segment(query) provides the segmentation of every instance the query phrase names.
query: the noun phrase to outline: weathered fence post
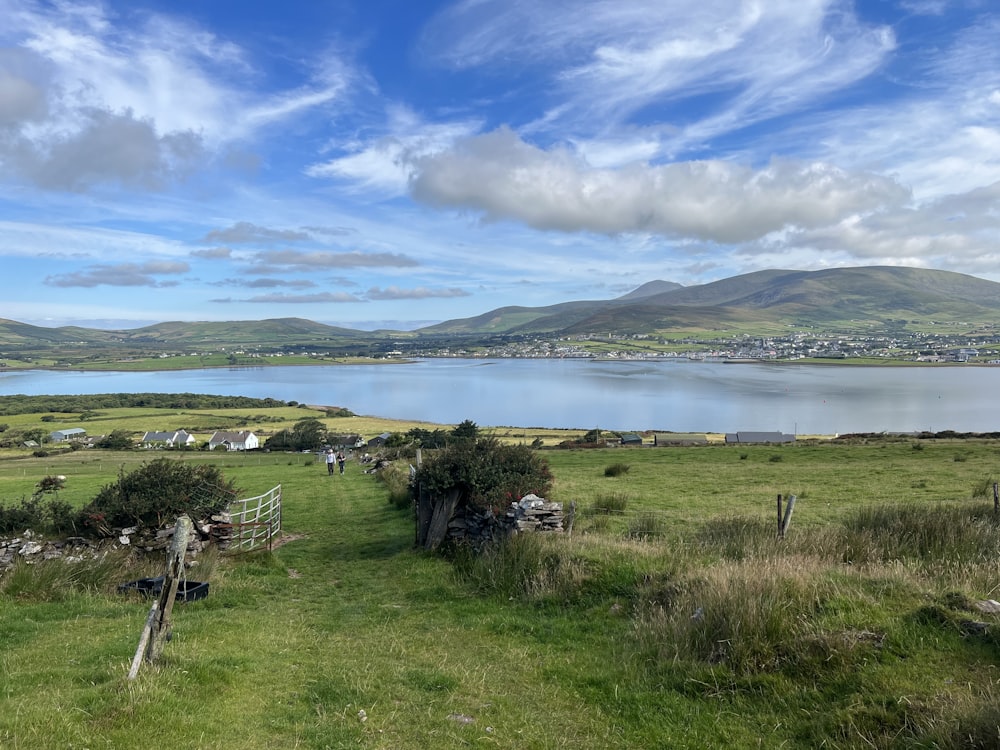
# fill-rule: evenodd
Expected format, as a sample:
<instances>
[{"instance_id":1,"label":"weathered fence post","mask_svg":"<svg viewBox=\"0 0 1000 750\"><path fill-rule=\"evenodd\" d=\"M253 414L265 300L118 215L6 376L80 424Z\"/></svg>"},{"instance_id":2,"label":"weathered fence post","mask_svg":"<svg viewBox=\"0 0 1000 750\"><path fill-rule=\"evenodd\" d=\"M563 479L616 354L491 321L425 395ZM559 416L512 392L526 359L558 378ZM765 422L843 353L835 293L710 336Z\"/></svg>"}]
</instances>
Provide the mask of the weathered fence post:
<instances>
[{"instance_id":1,"label":"weathered fence post","mask_svg":"<svg viewBox=\"0 0 1000 750\"><path fill-rule=\"evenodd\" d=\"M783 518L782 509L782 495L778 493L777 498L777 536L780 538L782 535L782 522Z\"/></svg>"},{"instance_id":2,"label":"weathered fence post","mask_svg":"<svg viewBox=\"0 0 1000 750\"><path fill-rule=\"evenodd\" d=\"M994 507L994 511L996 512L1000 511L1000 483L994 482L993 487Z\"/></svg>"},{"instance_id":3,"label":"weathered fence post","mask_svg":"<svg viewBox=\"0 0 1000 750\"><path fill-rule=\"evenodd\" d=\"M459 488L450 489L446 497L438 497L433 500L433 509L423 547L428 550L435 550L445 540L448 529L448 524L457 506L462 494Z\"/></svg>"},{"instance_id":4,"label":"weathered fence post","mask_svg":"<svg viewBox=\"0 0 1000 750\"><path fill-rule=\"evenodd\" d=\"M788 497L784 515L781 526L780 535L782 539L783 539L790 523L791 518L794 506L797 499L795 495L789 495Z\"/></svg>"},{"instance_id":5,"label":"weathered fence post","mask_svg":"<svg viewBox=\"0 0 1000 750\"><path fill-rule=\"evenodd\" d=\"M567 535L571 535L575 519L577 506L575 500L570 502L569 511L564 523L565 530Z\"/></svg>"},{"instance_id":6,"label":"weathered fence post","mask_svg":"<svg viewBox=\"0 0 1000 750\"><path fill-rule=\"evenodd\" d=\"M128 680L134 680L144 657L147 662L154 662L162 652L164 642L170 638L171 615L183 572L184 561L189 539L193 530L193 523L188 516L182 515L177 520L168 554L167 564L160 599L153 603L143 627L140 639L128 676Z\"/></svg>"},{"instance_id":7,"label":"weathered fence post","mask_svg":"<svg viewBox=\"0 0 1000 750\"><path fill-rule=\"evenodd\" d=\"M135 679L137 675L148 645L159 604L159 601L154 601L148 615L143 628L138 646L134 655L128 677L130 681Z\"/></svg>"},{"instance_id":8,"label":"weathered fence post","mask_svg":"<svg viewBox=\"0 0 1000 750\"><path fill-rule=\"evenodd\" d=\"M168 554L168 558L159 605L159 612L154 620L147 660L151 662L156 660L162 652L165 643L171 635L171 617L173 607L184 569L184 561L189 539L193 530L193 523L187 515L182 515L177 520Z\"/></svg>"}]
</instances>

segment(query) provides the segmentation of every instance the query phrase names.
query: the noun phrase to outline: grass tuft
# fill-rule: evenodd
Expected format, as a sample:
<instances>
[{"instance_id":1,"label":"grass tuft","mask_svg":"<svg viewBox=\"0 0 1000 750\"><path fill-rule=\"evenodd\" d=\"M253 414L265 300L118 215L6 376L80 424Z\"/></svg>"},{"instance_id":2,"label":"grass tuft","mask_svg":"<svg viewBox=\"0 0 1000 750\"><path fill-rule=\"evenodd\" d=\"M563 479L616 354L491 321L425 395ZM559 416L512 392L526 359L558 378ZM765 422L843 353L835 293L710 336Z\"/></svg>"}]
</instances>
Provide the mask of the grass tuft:
<instances>
[{"instance_id":1,"label":"grass tuft","mask_svg":"<svg viewBox=\"0 0 1000 750\"><path fill-rule=\"evenodd\" d=\"M606 466L604 470L604 477L618 477L627 474L631 468L629 464L621 463L620 462Z\"/></svg>"}]
</instances>

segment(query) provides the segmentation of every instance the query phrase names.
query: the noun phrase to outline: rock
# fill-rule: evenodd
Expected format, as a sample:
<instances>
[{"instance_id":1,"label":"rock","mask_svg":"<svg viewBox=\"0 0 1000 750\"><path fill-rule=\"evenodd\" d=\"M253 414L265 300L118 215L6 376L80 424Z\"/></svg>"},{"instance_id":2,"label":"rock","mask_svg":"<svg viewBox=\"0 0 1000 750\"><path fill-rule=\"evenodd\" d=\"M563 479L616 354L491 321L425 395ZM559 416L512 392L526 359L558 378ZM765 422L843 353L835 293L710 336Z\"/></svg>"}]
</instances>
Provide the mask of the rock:
<instances>
[{"instance_id":1,"label":"rock","mask_svg":"<svg viewBox=\"0 0 1000 750\"><path fill-rule=\"evenodd\" d=\"M993 600L985 600L974 603L973 607L980 612L988 614L1000 614L1000 602Z\"/></svg>"}]
</instances>

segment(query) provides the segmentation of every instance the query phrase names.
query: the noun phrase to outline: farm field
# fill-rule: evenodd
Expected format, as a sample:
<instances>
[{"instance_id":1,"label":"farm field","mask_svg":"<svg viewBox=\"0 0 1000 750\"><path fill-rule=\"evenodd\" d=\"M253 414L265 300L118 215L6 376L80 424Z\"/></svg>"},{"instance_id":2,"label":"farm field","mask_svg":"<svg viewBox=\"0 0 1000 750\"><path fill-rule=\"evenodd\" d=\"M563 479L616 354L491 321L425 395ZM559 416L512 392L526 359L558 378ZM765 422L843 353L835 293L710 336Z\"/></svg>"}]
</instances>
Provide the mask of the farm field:
<instances>
[{"instance_id":1,"label":"farm field","mask_svg":"<svg viewBox=\"0 0 1000 750\"><path fill-rule=\"evenodd\" d=\"M520 539L492 556L448 556L414 550L412 515L390 502L390 488L352 462L343 476L327 476L323 466L304 454L154 453L184 461L214 463L249 496L282 484L285 542L269 552L202 560L189 576L210 582L210 596L175 609L174 636L158 664L144 667L133 683L125 678L149 604L117 593L118 582L156 573L157 560L77 574L20 569L0 579L0 748L132 747L147 744L197 748L658 747L996 747L999 729L997 616L973 608L1000 590L1000 531L990 488L998 473L1000 442L980 440L877 440L850 444L826 441L777 446L723 446L543 451L556 479L551 499L578 507L572 535ZM0 503L16 502L48 474L68 477L59 498L80 508L104 485L151 458L150 452L81 451L0 461ZM786 538L777 540L775 501L778 494L798 497Z\"/></svg>"}]
</instances>

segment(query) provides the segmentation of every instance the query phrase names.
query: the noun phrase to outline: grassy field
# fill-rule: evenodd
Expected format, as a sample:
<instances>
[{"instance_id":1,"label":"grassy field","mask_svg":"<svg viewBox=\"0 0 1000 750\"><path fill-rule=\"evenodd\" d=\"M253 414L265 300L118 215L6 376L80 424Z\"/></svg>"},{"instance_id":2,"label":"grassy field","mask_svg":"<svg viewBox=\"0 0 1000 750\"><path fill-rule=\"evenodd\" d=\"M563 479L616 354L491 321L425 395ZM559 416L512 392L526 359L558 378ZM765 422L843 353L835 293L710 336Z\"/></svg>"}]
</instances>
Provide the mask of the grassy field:
<instances>
[{"instance_id":1,"label":"grassy field","mask_svg":"<svg viewBox=\"0 0 1000 750\"><path fill-rule=\"evenodd\" d=\"M1000 444L994 441L893 442L545 451L556 479L552 499L578 505L573 535L547 539L522 538L490 555L445 557L414 550L411 514L390 504L387 487L349 462L345 476L330 476L304 454L174 454L179 460L214 462L250 496L283 485L285 543L269 553L203 560L189 575L211 583L208 598L175 609L174 634L161 662L125 679L149 603L115 593L117 583L156 572L157 561L91 565L83 571L62 566L22 566L0 580L0 748L120 748L147 745L207 748L448 748L827 747L831 748L996 747L1000 737L997 616L973 611L972 602L998 597L1000 546L990 483L997 475ZM0 501L16 500L48 473L68 476L59 498L80 506L118 473L147 459L149 454L79 451L56 456L0 461ZM787 536L775 539L777 494L799 497Z\"/></svg>"}]
</instances>

